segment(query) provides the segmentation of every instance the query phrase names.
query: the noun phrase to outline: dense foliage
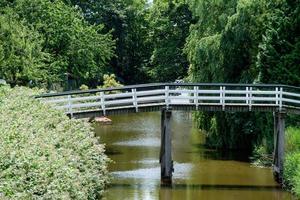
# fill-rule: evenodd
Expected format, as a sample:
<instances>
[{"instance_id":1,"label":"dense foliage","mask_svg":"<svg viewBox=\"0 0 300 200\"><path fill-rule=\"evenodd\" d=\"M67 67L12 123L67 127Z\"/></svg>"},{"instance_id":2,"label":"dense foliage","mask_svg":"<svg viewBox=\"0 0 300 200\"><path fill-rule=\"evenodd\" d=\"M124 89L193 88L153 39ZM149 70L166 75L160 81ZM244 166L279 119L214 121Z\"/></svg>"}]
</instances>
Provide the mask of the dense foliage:
<instances>
[{"instance_id":1,"label":"dense foliage","mask_svg":"<svg viewBox=\"0 0 300 200\"><path fill-rule=\"evenodd\" d=\"M300 196L300 128L298 127L289 127L286 132L286 158L284 164L285 169L284 171L285 185L293 192L298 196Z\"/></svg>"},{"instance_id":2,"label":"dense foliage","mask_svg":"<svg viewBox=\"0 0 300 200\"><path fill-rule=\"evenodd\" d=\"M128 84L147 82L148 78L145 69L147 63L151 53L151 44L147 41L149 24L146 19L149 12L147 8L148 6L146 1L142 0L125 0L127 1L119 0L105 1L83 0L63 0L70 5L74 5L79 7L82 9L84 18L92 24L104 24L104 31L111 32L113 38L116 42L115 47L116 49L115 54L117 55L110 60L110 64L111 68L107 71L116 74L120 80Z\"/></svg>"},{"instance_id":3,"label":"dense foliage","mask_svg":"<svg viewBox=\"0 0 300 200\"><path fill-rule=\"evenodd\" d=\"M164 81L172 81L186 76L188 68L188 61L183 50L186 38L189 34L189 27L193 20L193 16L186 1L155 1L151 3L144 0L85 1L79 0L14 0L1 2L0 11L2 24L0 31L0 76L13 85L19 84L36 85L50 88L53 83L63 82L72 86L66 89L74 89L81 84L85 84L91 87L95 87L103 82L102 76L106 73L114 73L121 82L129 84ZM23 34L14 34L18 32Z\"/></svg>"},{"instance_id":4,"label":"dense foliage","mask_svg":"<svg viewBox=\"0 0 300 200\"><path fill-rule=\"evenodd\" d=\"M259 46L259 52L257 56L257 67L259 71L259 81L266 83L279 83L300 86L300 17L300 0L291 1L291 0L282 1L274 10L268 21L267 28L263 36L262 42Z\"/></svg>"},{"instance_id":5,"label":"dense foliage","mask_svg":"<svg viewBox=\"0 0 300 200\"><path fill-rule=\"evenodd\" d=\"M277 1L257 0L223 0L219 1L199 0L189 0L194 15L198 16L198 22L191 26L190 34L187 40L185 48L190 63L189 72L189 80L195 82L221 82L244 83L280 83L298 86L299 82L300 73L298 40L299 36L299 12L300 4L293 1L281 0ZM245 114L216 113L212 114L202 113L197 113L196 117L199 127L207 131L208 135L208 145L219 148L246 148L254 150L255 146L265 145L268 153L273 151L273 120L270 114L247 113Z\"/></svg>"},{"instance_id":6,"label":"dense foliage","mask_svg":"<svg viewBox=\"0 0 300 200\"><path fill-rule=\"evenodd\" d=\"M62 81L67 78L78 81L77 87L82 84L94 87L103 81L102 77L106 73L114 73L121 82L126 84L151 82L168 81L186 77L189 69L189 80L197 82L233 82L254 83L252 82L299 84L299 16L299 2L284 0L273 1L261 0L222 0L218 1L198 0L155 1L133 0L94 1L90 0L11 0L1 1L0 10L1 14L0 39L0 76L13 84L38 84Z\"/></svg>"},{"instance_id":7,"label":"dense foliage","mask_svg":"<svg viewBox=\"0 0 300 200\"><path fill-rule=\"evenodd\" d=\"M16 20L10 15L0 15L0 76L8 81L12 83L21 83L30 80L38 81L47 79L48 70L47 69L46 64L50 59L50 54L43 51L42 46L42 36L31 28L26 26L24 22Z\"/></svg>"},{"instance_id":8,"label":"dense foliage","mask_svg":"<svg viewBox=\"0 0 300 200\"><path fill-rule=\"evenodd\" d=\"M193 17L188 5L188 4L183 1L168 1L164 0L162 1L155 1L153 5L148 19L150 24L149 33L149 38L152 42L153 48L147 71L152 81L161 82L171 82L177 79L181 79L186 76L188 69L188 62L183 50L185 44L185 40L189 33L189 27L193 21Z\"/></svg>"},{"instance_id":9,"label":"dense foliage","mask_svg":"<svg viewBox=\"0 0 300 200\"><path fill-rule=\"evenodd\" d=\"M107 70L107 64L114 55L114 42L111 37L110 33L105 34L101 33L103 26L90 24L83 18L79 9L69 6L58 0L53 2L41 0L15 0L0 9L2 17L2 21L6 21L7 25L1 25L0 35L3 39L0 45L5 47L0 51L4 55L0 61L1 73L0 75L12 84L28 84L29 80L31 84L40 85L44 83L58 82L66 79L66 77L89 83L99 81ZM23 50L19 51L23 46L28 47ZM9 32L7 26L13 27ZM17 30L19 35L15 36ZM10 70L6 70L9 66ZM25 36L30 35L30 37Z\"/></svg>"},{"instance_id":10,"label":"dense foliage","mask_svg":"<svg viewBox=\"0 0 300 200\"><path fill-rule=\"evenodd\" d=\"M0 87L0 194L0 198L6 197L9 199L98 199L102 194L107 181L107 158L104 154L104 146L100 144L94 136L91 127L88 123L77 120L71 120L61 112L54 110L32 98L33 91L22 87L17 87L13 89L5 87Z\"/></svg>"}]
</instances>

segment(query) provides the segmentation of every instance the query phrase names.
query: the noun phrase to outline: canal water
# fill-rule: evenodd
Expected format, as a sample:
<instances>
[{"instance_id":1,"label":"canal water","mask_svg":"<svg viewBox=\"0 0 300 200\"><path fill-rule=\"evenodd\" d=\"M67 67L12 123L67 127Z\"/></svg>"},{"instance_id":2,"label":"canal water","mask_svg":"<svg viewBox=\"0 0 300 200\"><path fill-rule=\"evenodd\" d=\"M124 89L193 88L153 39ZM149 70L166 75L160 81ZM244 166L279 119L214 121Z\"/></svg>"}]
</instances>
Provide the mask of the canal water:
<instances>
[{"instance_id":1,"label":"canal water","mask_svg":"<svg viewBox=\"0 0 300 200\"><path fill-rule=\"evenodd\" d=\"M193 126L191 114L186 112L173 112L171 124L172 128L172 152L174 163L173 184L172 188L164 187L160 187L160 166L159 162L160 140L160 112L155 112L151 113L143 113L113 116L112 115L113 125L95 125L96 134L100 137L101 142L106 144L107 153L113 161L110 165L111 179L111 183L105 195L104 199L111 200L176 200L193 199L216 200L289 200L293 199L289 193L282 191L277 183L273 180L272 171L267 168L261 168L252 166L244 153L240 151L230 152L225 153L207 149L203 146L205 139L204 135L195 128Z\"/></svg>"}]
</instances>

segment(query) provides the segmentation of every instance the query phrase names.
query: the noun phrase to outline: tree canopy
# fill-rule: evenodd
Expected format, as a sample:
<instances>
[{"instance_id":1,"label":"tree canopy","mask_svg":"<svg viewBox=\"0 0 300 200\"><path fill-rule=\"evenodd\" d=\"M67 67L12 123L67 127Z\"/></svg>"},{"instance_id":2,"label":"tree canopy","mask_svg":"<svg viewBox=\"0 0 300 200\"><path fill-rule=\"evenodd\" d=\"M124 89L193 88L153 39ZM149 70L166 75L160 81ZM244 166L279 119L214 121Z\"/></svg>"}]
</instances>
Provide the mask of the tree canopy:
<instances>
[{"instance_id":1,"label":"tree canopy","mask_svg":"<svg viewBox=\"0 0 300 200\"><path fill-rule=\"evenodd\" d=\"M13 18L10 23L16 23L11 26L17 27L20 22L25 29L34 32L31 37L40 37L40 40L36 40L41 51L48 55L48 60L42 60L42 65L47 69L47 73L41 81L48 83L54 81L59 81L64 79L67 74L72 74L72 76L85 82L99 81L107 70L109 61L114 55L114 42L110 33L102 33L103 25L93 25L88 23L82 16L82 14L78 8L69 6L60 0L55 1L33 0L16 0L4 7L1 11L6 19ZM24 79L23 83L33 79ZM6 51L6 54L15 53ZM3 61L2 65L8 66ZM12 79L8 81L17 82ZM11 79L4 75L6 79ZM20 30L21 33L26 32ZM8 14L13 12L13 15ZM7 58L11 57L8 54ZM10 64L15 66L15 63ZM41 74L45 72L40 71ZM35 41L31 39L33 43Z\"/></svg>"},{"instance_id":2,"label":"tree canopy","mask_svg":"<svg viewBox=\"0 0 300 200\"><path fill-rule=\"evenodd\" d=\"M189 65L189 80L195 82L218 82L241 83L279 83L299 86L300 69L299 60L299 5L292 1L280 0L276 1L258 0L221 0L217 1L199 0L190 0L189 3L192 9L194 15L198 17L198 22L191 26L189 35L184 49L188 57ZM257 145L267 138L269 152L273 149L272 140L272 118L264 114L229 114L217 113L211 114L203 113L199 113L196 118L200 127L209 133L207 142L212 146L220 148L252 148Z\"/></svg>"}]
</instances>

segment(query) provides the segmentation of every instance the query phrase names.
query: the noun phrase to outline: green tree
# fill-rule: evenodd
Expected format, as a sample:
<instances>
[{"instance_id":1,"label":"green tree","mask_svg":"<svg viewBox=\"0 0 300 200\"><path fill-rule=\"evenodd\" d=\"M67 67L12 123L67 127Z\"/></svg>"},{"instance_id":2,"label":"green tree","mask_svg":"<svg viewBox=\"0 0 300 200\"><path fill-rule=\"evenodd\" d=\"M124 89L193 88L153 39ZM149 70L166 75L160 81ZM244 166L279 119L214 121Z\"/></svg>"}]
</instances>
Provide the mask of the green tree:
<instances>
[{"instance_id":1,"label":"green tree","mask_svg":"<svg viewBox=\"0 0 300 200\"><path fill-rule=\"evenodd\" d=\"M103 32L111 32L115 41L116 39L116 57L112 58L110 62L111 68L110 72L112 72L123 82L127 84L143 83L148 81L147 75L145 71L145 67L149 59L151 51L151 41L147 40L148 34L148 22L146 18L148 12L146 0L128 0L124 1L120 0L107 1L77 0L64 0L72 5L75 5L81 8L84 14L84 18L91 24L104 24Z\"/></svg>"},{"instance_id":2,"label":"green tree","mask_svg":"<svg viewBox=\"0 0 300 200\"><path fill-rule=\"evenodd\" d=\"M65 74L70 74L78 79L82 82L97 85L97 82L100 81L103 75L108 69L108 63L114 55L114 42L110 33L105 34L101 34L103 27L102 25L90 25L82 16L82 14L78 8L67 5L59 0L54 1L46 0L17 0L12 3L7 5L6 10L12 10L17 16L19 20L24 20L27 26L32 27L41 35L43 36L42 45L43 50L51 55L52 59L48 64L48 69L51 73L56 75L56 79L61 80L65 79Z\"/></svg>"},{"instance_id":3,"label":"green tree","mask_svg":"<svg viewBox=\"0 0 300 200\"><path fill-rule=\"evenodd\" d=\"M189 77L191 81L196 82L224 82L224 56L221 47L221 41L223 32L228 22L228 18L235 13L236 9L237 0L223 0L219 1L201 0L188 0L189 4L194 14L198 19L197 23L191 26L191 30L186 42L185 49L190 64L189 71Z\"/></svg>"},{"instance_id":4,"label":"green tree","mask_svg":"<svg viewBox=\"0 0 300 200\"><path fill-rule=\"evenodd\" d=\"M39 82L45 80L51 75L48 71L45 63L49 61L50 55L42 50L42 44L43 40L40 34L38 34L35 30L25 26L23 22L18 21L12 13L0 16L0 77L4 78L9 83L13 85L20 84L24 85L29 83L29 81Z\"/></svg>"},{"instance_id":5,"label":"green tree","mask_svg":"<svg viewBox=\"0 0 300 200\"><path fill-rule=\"evenodd\" d=\"M150 59L150 63L148 69L151 79L156 82L162 82L173 81L178 78L182 78L187 75L188 66L188 62L186 56L183 51L184 46L186 38L189 33L189 27L193 21L193 17L188 5L183 1L155 1L153 6L151 8L149 19L150 25L150 29L149 38L153 43L153 51Z\"/></svg>"},{"instance_id":6,"label":"green tree","mask_svg":"<svg viewBox=\"0 0 300 200\"><path fill-rule=\"evenodd\" d=\"M120 50L118 59L116 61L115 74L123 79L126 84L132 84L149 82L149 77L147 74L147 70L146 66L148 65L151 54L153 41L149 41L149 22L147 18L149 11L146 7L146 1L142 0L128 0L125 11L126 18L123 30L124 35L121 35L118 50Z\"/></svg>"},{"instance_id":7,"label":"green tree","mask_svg":"<svg viewBox=\"0 0 300 200\"><path fill-rule=\"evenodd\" d=\"M190 64L189 75L190 80L197 82L221 82L250 83L257 82L260 73L256 65L258 58L259 47L264 38L263 35L266 31L270 20L281 6L281 1L270 2L265 0L248 0L216 1L201 0L195 1L190 0L190 5L194 6L193 11L199 18L198 22L192 27L185 49L187 53ZM221 148L238 148L242 147L251 149L258 144L266 143L269 151L273 148L272 141L273 130L272 129L272 116L257 113L237 114L229 114L217 113L211 114L199 113L197 117L200 126L209 132L207 141L209 145Z\"/></svg>"},{"instance_id":8,"label":"green tree","mask_svg":"<svg viewBox=\"0 0 300 200\"><path fill-rule=\"evenodd\" d=\"M283 1L276 9L274 13L271 17L269 21L267 29L263 35L263 39L259 46L259 51L258 55L257 66L259 72L258 81L266 83L277 83L293 85L298 86L300 85L300 44L300 17L299 19L300 11L300 6L299 1Z\"/></svg>"}]
</instances>

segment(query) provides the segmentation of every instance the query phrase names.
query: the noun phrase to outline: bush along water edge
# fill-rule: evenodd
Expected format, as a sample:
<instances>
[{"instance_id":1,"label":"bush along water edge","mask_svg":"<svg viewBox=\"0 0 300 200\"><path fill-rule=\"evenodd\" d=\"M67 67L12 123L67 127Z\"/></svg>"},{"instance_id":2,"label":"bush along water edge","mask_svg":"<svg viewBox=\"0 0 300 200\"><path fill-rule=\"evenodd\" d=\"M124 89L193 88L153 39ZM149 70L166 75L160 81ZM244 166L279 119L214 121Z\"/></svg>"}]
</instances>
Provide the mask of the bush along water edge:
<instances>
[{"instance_id":1,"label":"bush along water edge","mask_svg":"<svg viewBox=\"0 0 300 200\"><path fill-rule=\"evenodd\" d=\"M3 85L0 89L0 198L9 199L97 199L102 196L109 179L107 165L109 161L108 157L104 153L104 147L94 135L91 125L86 122L80 120L70 119L62 112L54 109L32 98L36 91L23 87L10 88Z\"/></svg>"}]
</instances>

